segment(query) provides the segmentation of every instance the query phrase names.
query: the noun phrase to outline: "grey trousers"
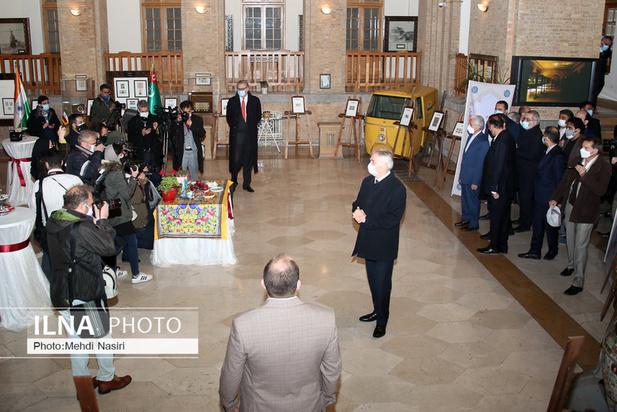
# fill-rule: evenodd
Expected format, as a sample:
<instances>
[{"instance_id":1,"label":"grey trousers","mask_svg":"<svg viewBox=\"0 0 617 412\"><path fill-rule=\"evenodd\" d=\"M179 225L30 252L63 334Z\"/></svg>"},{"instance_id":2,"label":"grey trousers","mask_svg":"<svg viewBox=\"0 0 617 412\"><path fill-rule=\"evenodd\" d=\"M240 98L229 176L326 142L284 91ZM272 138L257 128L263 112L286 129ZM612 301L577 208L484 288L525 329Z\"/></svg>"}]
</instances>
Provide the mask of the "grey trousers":
<instances>
[{"instance_id":1,"label":"grey trousers","mask_svg":"<svg viewBox=\"0 0 617 412\"><path fill-rule=\"evenodd\" d=\"M566 240L568 256L568 269L574 269L574 277L572 285L576 287L583 287L584 281L585 270L588 257L588 247L593 227L593 223L573 223L569 221L573 206L566 200L565 220L566 224Z\"/></svg>"},{"instance_id":2,"label":"grey trousers","mask_svg":"<svg viewBox=\"0 0 617 412\"><path fill-rule=\"evenodd\" d=\"M190 180L198 180L199 178L198 172L199 170L197 150L201 150L201 148L195 149L190 151L184 150L182 161L182 170L188 170L190 175Z\"/></svg>"}]
</instances>

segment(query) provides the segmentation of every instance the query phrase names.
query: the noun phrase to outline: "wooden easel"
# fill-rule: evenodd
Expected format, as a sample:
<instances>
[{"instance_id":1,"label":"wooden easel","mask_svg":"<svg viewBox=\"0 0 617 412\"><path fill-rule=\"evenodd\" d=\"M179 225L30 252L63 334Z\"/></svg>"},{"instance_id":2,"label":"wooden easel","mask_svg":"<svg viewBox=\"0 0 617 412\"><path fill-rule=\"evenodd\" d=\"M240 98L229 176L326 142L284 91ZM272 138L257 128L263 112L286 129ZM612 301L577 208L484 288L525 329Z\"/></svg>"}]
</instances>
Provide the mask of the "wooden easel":
<instances>
[{"instance_id":1,"label":"wooden easel","mask_svg":"<svg viewBox=\"0 0 617 412\"><path fill-rule=\"evenodd\" d=\"M449 167L455 145L457 140L460 140L462 145L462 140L460 136L448 135L452 138L451 144L446 161L445 162L445 166L442 173L439 186L439 190L441 190L443 186L447 172L454 175L456 172L456 165L453 171ZM463 118L462 112L459 117L457 122L461 122Z\"/></svg>"},{"instance_id":2,"label":"wooden easel","mask_svg":"<svg viewBox=\"0 0 617 412\"><path fill-rule=\"evenodd\" d=\"M445 130L440 126L437 131L430 131L427 126L421 129L427 133L427 141L424 142L422 154L422 158L424 158L429 147L432 145L433 148L430 153L428 161L422 161L418 164L438 171L443 167L443 156L441 152L443 145L443 141L446 135ZM432 162L433 156L437 151L437 164L433 166ZM444 125L447 118L448 111L445 111L441 124Z\"/></svg>"},{"instance_id":3,"label":"wooden easel","mask_svg":"<svg viewBox=\"0 0 617 412\"><path fill-rule=\"evenodd\" d=\"M298 155L298 145L301 144L308 143L311 158L314 158L313 154L310 123L308 116L312 114L312 112L308 110L304 110L304 112L300 113L294 113L292 109L292 111L285 111L284 115L288 116L287 119L287 131L285 141L285 159L289 158L288 157L288 150L289 144L295 144L295 155ZM300 135L299 126L300 116L305 116L307 130L308 140L300 140ZM295 118L295 139L290 142L289 140L290 128L290 124L291 118ZM290 107L294 108L293 107L292 98L297 96L290 96Z\"/></svg>"},{"instance_id":4,"label":"wooden easel","mask_svg":"<svg viewBox=\"0 0 617 412\"><path fill-rule=\"evenodd\" d=\"M578 336L576 337L569 337L566 345L560 366L548 406L547 412L562 412L565 405L571 384L575 376L574 371L578 358L583 346L584 338L583 336Z\"/></svg>"},{"instance_id":5,"label":"wooden easel","mask_svg":"<svg viewBox=\"0 0 617 412\"><path fill-rule=\"evenodd\" d=\"M348 146L355 147L356 158L358 163L360 163L360 148L361 144L360 137L360 133L355 126L360 126L360 121L365 118L361 113L362 98L356 99L356 91L352 99L348 97L345 107L345 113L346 111L350 100L358 100L358 105L355 116L348 116L344 113L339 114L338 117L341 118L341 125L334 154L334 160L336 160L340 145L341 146ZM350 119L349 132L349 140L343 143L342 139L343 131L346 119Z\"/></svg>"},{"instance_id":6,"label":"wooden easel","mask_svg":"<svg viewBox=\"0 0 617 412\"><path fill-rule=\"evenodd\" d=\"M409 160L408 178L410 178L412 169L417 176L418 165L417 165L413 151L415 146L415 129L417 129L417 125L415 123L417 113L413 104L415 101L415 86L413 86L410 101L414 111L411 120L407 126L401 126L399 121L393 122L398 126L396 136L393 147L393 153L396 153L396 149L401 129L404 129L403 141L400 155L393 154L396 157ZM408 140L410 145L410 156L408 157L404 155Z\"/></svg>"},{"instance_id":7,"label":"wooden easel","mask_svg":"<svg viewBox=\"0 0 617 412\"><path fill-rule=\"evenodd\" d=\"M216 159L216 153L218 146L223 145L226 149L226 156L229 156L229 127L226 120L226 116L224 116L218 112L214 112L214 126L212 132L213 136L212 141L212 160ZM219 141L218 132L218 124L221 117L225 119L225 141Z\"/></svg>"}]
</instances>

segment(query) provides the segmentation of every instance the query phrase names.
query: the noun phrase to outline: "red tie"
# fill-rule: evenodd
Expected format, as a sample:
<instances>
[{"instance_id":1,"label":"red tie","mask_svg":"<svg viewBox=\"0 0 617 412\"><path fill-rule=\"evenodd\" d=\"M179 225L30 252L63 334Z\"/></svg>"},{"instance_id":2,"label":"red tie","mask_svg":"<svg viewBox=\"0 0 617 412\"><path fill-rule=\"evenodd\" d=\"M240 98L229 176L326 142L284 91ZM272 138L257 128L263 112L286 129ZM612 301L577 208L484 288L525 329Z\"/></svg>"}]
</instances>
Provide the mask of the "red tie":
<instances>
[{"instance_id":1,"label":"red tie","mask_svg":"<svg viewBox=\"0 0 617 412\"><path fill-rule=\"evenodd\" d=\"M245 122L246 122L246 112L245 101L243 97L242 102L241 108L242 112L242 115Z\"/></svg>"}]
</instances>

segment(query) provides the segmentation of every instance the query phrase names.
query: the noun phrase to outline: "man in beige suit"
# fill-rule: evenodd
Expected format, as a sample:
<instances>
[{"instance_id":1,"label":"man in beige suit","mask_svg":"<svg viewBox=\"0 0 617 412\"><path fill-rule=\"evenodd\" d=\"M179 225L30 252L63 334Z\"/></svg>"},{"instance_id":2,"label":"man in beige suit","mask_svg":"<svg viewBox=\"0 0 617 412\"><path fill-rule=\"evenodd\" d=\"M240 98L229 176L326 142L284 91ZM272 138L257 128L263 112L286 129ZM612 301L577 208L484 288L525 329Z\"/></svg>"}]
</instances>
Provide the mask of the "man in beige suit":
<instances>
[{"instance_id":1,"label":"man in beige suit","mask_svg":"<svg viewBox=\"0 0 617 412\"><path fill-rule=\"evenodd\" d=\"M288 256L278 255L265 266L262 283L269 297L263 305L240 315L233 321L225 359L222 367L219 392L221 405L225 411L258 412L296 411L311 412L325 411L326 406L336 401L335 396L342 368L334 310L315 304L303 303L296 295L300 288L299 269L295 261Z\"/></svg>"}]
</instances>

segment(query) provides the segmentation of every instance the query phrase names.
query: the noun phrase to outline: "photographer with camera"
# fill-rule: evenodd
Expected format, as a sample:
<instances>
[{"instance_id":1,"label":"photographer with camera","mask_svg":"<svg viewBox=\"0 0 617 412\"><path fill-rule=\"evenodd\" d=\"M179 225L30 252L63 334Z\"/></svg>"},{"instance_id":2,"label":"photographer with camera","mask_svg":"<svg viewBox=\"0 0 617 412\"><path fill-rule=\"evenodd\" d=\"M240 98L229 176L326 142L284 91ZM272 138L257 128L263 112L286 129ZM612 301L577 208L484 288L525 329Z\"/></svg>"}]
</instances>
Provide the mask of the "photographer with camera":
<instances>
[{"instance_id":1,"label":"photographer with camera","mask_svg":"<svg viewBox=\"0 0 617 412\"><path fill-rule=\"evenodd\" d=\"M151 170L160 168L162 145L159 136L159 131L160 119L149 112L147 100L139 100L138 105L139 115L132 118L129 122L127 128L129 142L134 145L136 160L146 162Z\"/></svg>"},{"instance_id":2,"label":"photographer with camera","mask_svg":"<svg viewBox=\"0 0 617 412\"><path fill-rule=\"evenodd\" d=\"M66 172L80 177L84 183L91 184L99 173L99 170L103 156L104 144L97 142L98 136L96 132L89 130L84 130L79 134L77 144L67 158L67 163Z\"/></svg>"},{"instance_id":3,"label":"photographer with camera","mask_svg":"<svg viewBox=\"0 0 617 412\"><path fill-rule=\"evenodd\" d=\"M128 258L131 268L133 284L147 282L152 279L152 275L141 273L139 269L138 246L136 231L133 222L132 198L138 184L138 179L145 181L145 173L137 166L128 163L126 167L118 162L105 162L102 167L103 173L96 185L101 181L104 188L100 191L99 196L105 199L115 199L110 201L110 223L116 231L116 252L111 259L105 259L105 263L112 267L116 267L115 257L124 248L124 255ZM116 271L118 275L124 275L123 271Z\"/></svg>"},{"instance_id":4,"label":"photographer with camera","mask_svg":"<svg viewBox=\"0 0 617 412\"><path fill-rule=\"evenodd\" d=\"M188 100L182 102L176 120L171 126L171 132L173 148L173 166L175 170L183 169L188 170L192 180L197 180L199 176L198 171L203 174L203 154L201 148L201 143L205 137L205 130L203 126L203 119L198 116L192 116L192 102Z\"/></svg>"},{"instance_id":5,"label":"photographer with camera","mask_svg":"<svg viewBox=\"0 0 617 412\"><path fill-rule=\"evenodd\" d=\"M115 126L119 121L121 113L119 105L110 98L110 87L104 83L100 87L100 95L93 101L90 113L90 120L92 123L97 122L101 122L106 124L110 130L115 130Z\"/></svg>"}]
</instances>

